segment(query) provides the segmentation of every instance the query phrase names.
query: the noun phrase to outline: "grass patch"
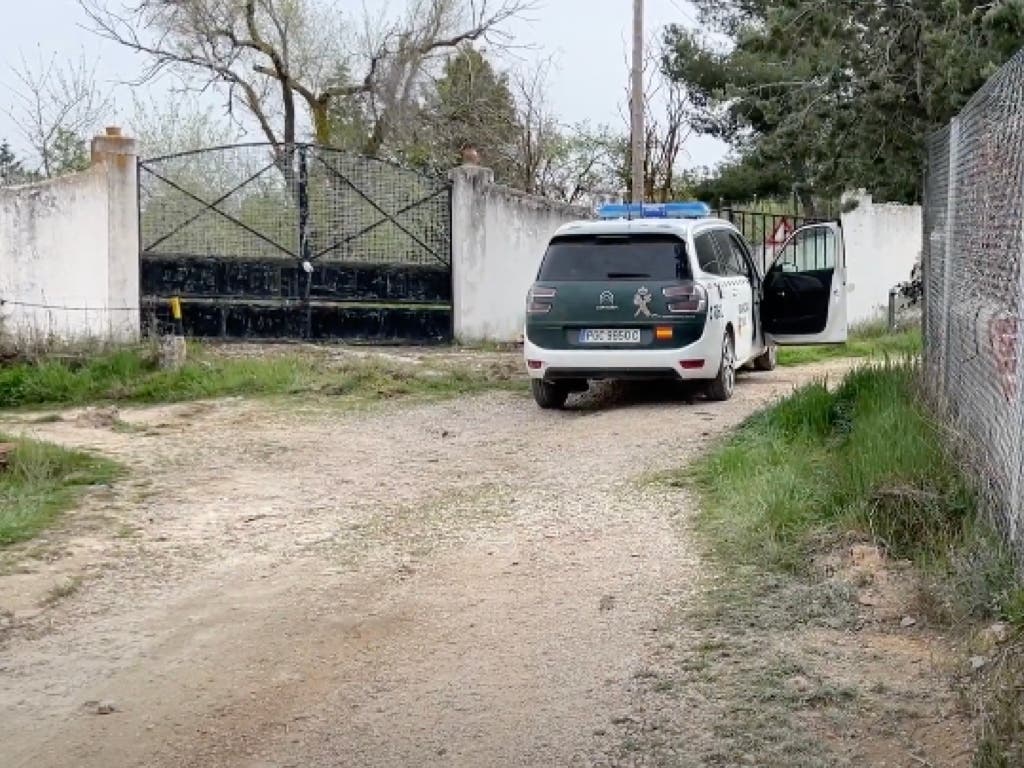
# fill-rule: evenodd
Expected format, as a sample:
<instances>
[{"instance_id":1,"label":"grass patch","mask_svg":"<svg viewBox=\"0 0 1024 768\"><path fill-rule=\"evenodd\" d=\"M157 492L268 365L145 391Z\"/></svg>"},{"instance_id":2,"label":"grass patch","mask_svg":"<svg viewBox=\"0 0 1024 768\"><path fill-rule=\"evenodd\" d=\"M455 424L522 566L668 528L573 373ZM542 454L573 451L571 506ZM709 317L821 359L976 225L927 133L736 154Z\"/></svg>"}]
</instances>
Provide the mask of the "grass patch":
<instances>
[{"instance_id":1,"label":"grass patch","mask_svg":"<svg viewBox=\"0 0 1024 768\"><path fill-rule=\"evenodd\" d=\"M7 469L0 472L0 547L31 538L74 504L82 488L112 481L119 473L119 467L110 461L52 445L28 440L11 440L17 445Z\"/></svg>"},{"instance_id":2,"label":"grass patch","mask_svg":"<svg viewBox=\"0 0 1024 768\"><path fill-rule=\"evenodd\" d=\"M961 628L984 626L998 619L1011 624L1019 636L1024 625L1024 593L1001 541L980 515L971 483L946 447L948 437L925 408L914 364L888 364L855 370L834 390L816 382L748 421L730 439L671 482L698 486L704 502L699 525L728 579L718 600L717 615L739 625L766 626L765 612L776 595L799 595L799 588L823 590L827 585L808 567L815 555L850 537L871 537L893 557L914 560L922 585L918 615ZM988 767L1024 765L1024 722L1021 718L1024 640L1002 651L969 698L984 723L975 765ZM841 627L843 607L808 595L800 605L821 604ZM776 612L781 617L794 618L795 605ZM816 617L829 625L829 615Z\"/></svg>"},{"instance_id":3,"label":"grass patch","mask_svg":"<svg viewBox=\"0 0 1024 768\"><path fill-rule=\"evenodd\" d=\"M356 395L373 400L405 395L444 396L472 393L513 384L507 379L469 368L386 365L369 361L354 361L343 364L320 362L299 355L262 358L223 358L210 354L198 346L191 348L188 362L179 370L161 370L147 349L125 349L88 356L28 361L0 367L0 408L84 405L94 403L151 403L184 401L225 396L318 393L330 395Z\"/></svg>"},{"instance_id":4,"label":"grass patch","mask_svg":"<svg viewBox=\"0 0 1024 768\"><path fill-rule=\"evenodd\" d=\"M922 348L922 338L919 328L907 329L892 333L883 325L873 324L853 329L847 343L842 345L797 347L780 347L778 357L779 365L792 366L808 364L842 358L887 358L899 359L921 355Z\"/></svg>"},{"instance_id":5,"label":"grass patch","mask_svg":"<svg viewBox=\"0 0 1024 768\"><path fill-rule=\"evenodd\" d=\"M919 404L915 367L908 363L855 370L832 392L821 381L805 387L791 397L748 421L731 440L714 451L696 469L695 478L706 500L702 523L721 550L791 568L806 560L808 549L824 536L851 530L874 536L894 557L936 561L977 535L975 499L969 485L944 447L944 434Z\"/></svg>"}]
</instances>

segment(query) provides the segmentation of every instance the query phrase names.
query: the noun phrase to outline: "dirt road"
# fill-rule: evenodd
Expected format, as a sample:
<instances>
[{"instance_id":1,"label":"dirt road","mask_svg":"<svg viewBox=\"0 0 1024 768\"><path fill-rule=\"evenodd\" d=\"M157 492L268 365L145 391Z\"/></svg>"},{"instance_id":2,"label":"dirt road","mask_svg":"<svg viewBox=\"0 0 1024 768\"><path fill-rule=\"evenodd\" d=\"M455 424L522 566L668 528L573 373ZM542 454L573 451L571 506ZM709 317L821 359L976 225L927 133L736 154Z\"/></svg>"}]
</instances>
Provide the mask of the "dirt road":
<instances>
[{"instance_id":1,"label":"dirt road","mask_svg":"<svg viewBox=\"0 0 1024 768\"><path fill-rule=\"evenodd\" d=\"M0 583L0 607L13 613L0 628L0 714L4 768L147 766L560 766L609 765L617 748L613 723L629 716L628 689L656 643L663 618L701 589L702 567L684 526L693 504L686 492L642 482L651 472L678 467L762 405L814 376L846 367L838 364L744 377L731 403L610 401L561 413L542 412L520 394L497 393L448 402L341 412L322 401L293 404L235 401L125 411L117 428L89 416L27 427L36 436L103 452L129 465L130 478L91 498L44 542L20 548Z\"/></svg>"}]
</instances>

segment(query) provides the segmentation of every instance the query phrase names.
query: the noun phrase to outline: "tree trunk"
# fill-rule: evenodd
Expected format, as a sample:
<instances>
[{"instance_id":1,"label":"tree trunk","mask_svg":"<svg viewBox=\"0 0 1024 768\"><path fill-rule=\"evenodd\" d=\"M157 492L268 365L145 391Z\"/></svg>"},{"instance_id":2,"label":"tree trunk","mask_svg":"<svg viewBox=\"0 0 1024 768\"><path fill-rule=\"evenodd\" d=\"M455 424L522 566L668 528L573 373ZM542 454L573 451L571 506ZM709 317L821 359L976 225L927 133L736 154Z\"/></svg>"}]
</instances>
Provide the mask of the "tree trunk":
<instances>
[{"instance_id":1,"label":"tree trunk","mask_svg":"<svg viewBox=\"0 0 1024 768\"><path fill-rule=\"evenodd\" d=\"M322 146L329 146L331 139L331 129L328 111L328 103L322 99L310 105L314 125L315 139L316 143Z\"/></svg>"}]
</instances>

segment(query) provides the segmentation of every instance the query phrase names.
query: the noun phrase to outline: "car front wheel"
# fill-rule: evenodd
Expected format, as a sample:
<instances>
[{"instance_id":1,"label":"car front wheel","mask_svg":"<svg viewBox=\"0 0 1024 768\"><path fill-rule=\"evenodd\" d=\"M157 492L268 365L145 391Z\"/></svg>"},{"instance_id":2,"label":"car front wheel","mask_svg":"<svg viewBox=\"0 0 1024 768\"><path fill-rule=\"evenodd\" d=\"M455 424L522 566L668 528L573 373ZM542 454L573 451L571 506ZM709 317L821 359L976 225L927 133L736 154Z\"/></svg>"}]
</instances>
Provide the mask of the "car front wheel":
<instances>
[{"instance_id":1,"label":"car front wheel","mask_svg":"<svg viewBox=\"0 0 1024 768\"><path fill-rule=\"evenodd\" d=\"M736 364L734 344L731 335L727 332L724 336L722 347L722 355L720 369L717 376L707 385L707 394L710 400L725 401L731 398L735 389L736 375Z\"/></svg>"},{"instance_id":2,"label":"car front wheel","mask_svg":"<svg viewBox=\"0 0 1024 768\"><path fill-rule=\"evenodd\" d=\"M531 385L532 393L537 405L544 409L560 409L564 407L569 394L569 387L556 384L539 379L531 379Z\"/></svg>"}]
</instances>

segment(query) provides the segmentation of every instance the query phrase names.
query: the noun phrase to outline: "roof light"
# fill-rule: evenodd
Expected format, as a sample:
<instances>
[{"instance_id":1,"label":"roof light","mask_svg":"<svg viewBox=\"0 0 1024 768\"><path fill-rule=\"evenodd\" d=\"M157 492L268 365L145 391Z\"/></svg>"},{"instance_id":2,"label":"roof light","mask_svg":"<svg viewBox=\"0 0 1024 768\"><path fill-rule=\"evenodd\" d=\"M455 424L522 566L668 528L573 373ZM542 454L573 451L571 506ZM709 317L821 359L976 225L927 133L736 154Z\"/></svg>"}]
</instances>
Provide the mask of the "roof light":
<instances>
[{"instance_id":1,"label":"roof light","mask_svg":"<svg viewBox=\"0 0 1024 768\"><path fill-rule=\"evenodd\" d=\"M660 219L675 218L679 219L702 218L710 216L711 210L707 204L698 201L688 202L607 204L599 207L598 216L603 219Z\"/></svg>"}]
</instances>

